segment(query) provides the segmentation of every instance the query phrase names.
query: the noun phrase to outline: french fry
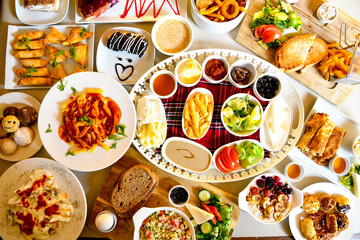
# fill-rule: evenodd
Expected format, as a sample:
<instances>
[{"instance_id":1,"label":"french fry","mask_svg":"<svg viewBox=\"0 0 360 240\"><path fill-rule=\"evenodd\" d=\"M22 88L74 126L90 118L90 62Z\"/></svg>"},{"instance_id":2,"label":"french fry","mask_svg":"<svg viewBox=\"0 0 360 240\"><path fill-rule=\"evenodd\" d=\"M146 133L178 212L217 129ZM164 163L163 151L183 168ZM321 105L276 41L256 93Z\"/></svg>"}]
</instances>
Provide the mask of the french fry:
<instances>
[{"instance_id":1,"label":"french fry","mask_svg":"<svg viewBox=\"0 0 360 240\"><path fill-rule=\"evenodd\" d=\"M215 19L218 19L224 21L225 19L225 17L219 14L214 13L210 13L209 15L208 13L208 16L215 17Z\"/></svg>"},{"instance_id":2,"label":"french fry","mask_svg":"<svg viewBox=\"0 0 360 240\"><path fill-rule=\"evenodd\" d=\"M335 48L339 46L339 43L334 43L330 44L327 44L327 46L330 50L330 48Z\"/></svg>"},{"instance_id":3,"label":"french fry","mask_svg":"<svg viewBox=\"0 0 360 240\"><path fill-rule=\"evenodd\" d=\"M189 105L189 104L187 101L185 104L184 118L188 121L190 121Z\"/></svg>"},{"instance_id":4,"label":"french fry","mask_svg":"<svg viewBox=\"0 0 360 240\"><path fill-rule=\"evenodd\" d=\"M325 74L325 78L329 81L331 76L338 78L342 78L346 76L349 70L352 58L352 54L344 49L338 50L334 48L332 49L328 49L329 56L322 61L319 66L318 69ZM331 44L327 46L330 47L336 47L339 45L335 44Z\"/></svg>"},{"instance_id":5,"label":"french fry","mask_svg":"<svg viewBox=\"0 0 360 240\"><path fill-rule=\"evenodd\" d=\"M218 10L220 7L221 6L218 5L214 6L208 9L200 11L198 12L202 15L208 15Z\"/></svg>"},{"instance_id":6,"label":"french fry","mask_svg":"<svg viewBox=\"0 0 360 240\"><path fill-rule=\"evenodd\" d=\"M195 101L194 99L196 106L199 108L200 112L204 115L202 116L207 116L208 113L206 109L200 101L199 98L195 98Z\"/></svg>"}]
</instances>

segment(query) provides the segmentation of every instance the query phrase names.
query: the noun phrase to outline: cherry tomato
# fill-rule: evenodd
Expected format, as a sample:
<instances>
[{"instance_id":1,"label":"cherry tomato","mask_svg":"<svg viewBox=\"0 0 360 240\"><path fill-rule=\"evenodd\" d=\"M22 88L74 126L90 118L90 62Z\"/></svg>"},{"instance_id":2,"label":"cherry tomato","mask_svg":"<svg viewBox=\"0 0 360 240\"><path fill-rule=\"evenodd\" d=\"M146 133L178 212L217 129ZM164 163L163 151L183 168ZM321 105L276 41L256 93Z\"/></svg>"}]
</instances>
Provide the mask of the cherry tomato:
<instances>
[{"instance_id":1,"label":"cherry tomato","mask_svg":"<svg viewBox=\"0 0 360 240\"><path fill-rule=\"evenodd\" d=\"M254 31L254 34L256 38L261 38L262 34L262 33L268 25L262 25L258 26Z\"/></svg>"},{"instance_id":2,"label":"cherry tomato","mask_svg":"<svg viewBox=\"0 0 360 240\"><path fill-rule=\"evenodd\" d=\"M262 34L262 39L264 43L269 43L274 41L275 40L280 38L281 36L281 30L275 26L271 27L269 27L264 30Z\"/></svg>"}]
</instances>

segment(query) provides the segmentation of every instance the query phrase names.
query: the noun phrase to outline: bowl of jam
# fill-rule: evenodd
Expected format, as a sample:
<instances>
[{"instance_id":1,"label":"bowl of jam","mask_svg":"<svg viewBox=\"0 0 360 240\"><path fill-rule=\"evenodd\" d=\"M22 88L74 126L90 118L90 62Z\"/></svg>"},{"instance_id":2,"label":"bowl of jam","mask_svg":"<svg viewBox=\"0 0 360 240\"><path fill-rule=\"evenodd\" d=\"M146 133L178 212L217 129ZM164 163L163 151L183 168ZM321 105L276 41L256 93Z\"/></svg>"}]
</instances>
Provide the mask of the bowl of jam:
<instances>
[{"instance_id":1,"label":"bowl of jam","mask_svg":"<svg viewBox=\"0 0 360 240\"><path fill-rule=\"evenodd\" d=\"M177 207L181 207L185 206L188 202L190 198L190 196L189 192L187 188L181 185L177 185L173 187L172 187L170 191L169 190L169 195L168 195L170 203L174 206Z\"/></svg>"},{"instance_id":2,"label":"bowl of jam","mask_svg":"<svg viewBox=\"0 0 360 240\"><path fill-rule=\"evenodd\" d=\"M223 81L227 78L228 74L229 65L226 59L220 56L212 55L214 56L210 56L205 59L202 66L203 76L209 83L215 84L219 83Z\"/></svg>"},{"instance_id":3,"label":"bowl of jam","mask_svg":"<svg viewBox=\"0 0 360 240\"><path fill-rule=\"evenodd\" d=\"M229 80L232 85L238 88L245 88L249 86L255 81L257 74L256 68L255 67L250 61L244 60L239 60L234 62L231 66L229 70L228 77Z\"/></svg>"}]
</instances>

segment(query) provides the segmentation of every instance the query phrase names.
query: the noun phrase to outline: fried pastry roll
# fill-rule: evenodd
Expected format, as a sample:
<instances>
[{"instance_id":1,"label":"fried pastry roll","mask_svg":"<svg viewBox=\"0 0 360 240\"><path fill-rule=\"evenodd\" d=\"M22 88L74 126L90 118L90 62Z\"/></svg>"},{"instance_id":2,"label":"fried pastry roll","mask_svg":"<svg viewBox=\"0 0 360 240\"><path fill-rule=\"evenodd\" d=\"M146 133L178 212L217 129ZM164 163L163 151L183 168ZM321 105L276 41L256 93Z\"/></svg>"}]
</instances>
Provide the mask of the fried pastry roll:
<instances>
[{"instance_id":1,"label":"fried pastry roll","mask_svg":"<svg viewBox=\"0 0 360 240\"><path fill-rule=\"evenodd\" d=\"M68 37L62 44L62 45L66 46L73 45L73 44L81 42L81 41L90 37L93 36L93 32L88 32L81 30L83 29L76 28L72 28Z\"/></svg>"},{"instance_id":2,"label":"fried pastry roll","mask_svg":"<svg viewBox=\"0 0 360 240\"><path fill-rule=\"evenodd\" d=\"M51 78L39 77L30 77L26 78L22 78L18 81L17 85L36 85L40 86L42 85L47 86L52 85L52 80Z\"/></svg>"},{"instance_id":3,"label":"fried pastry roll","mask_svg":"<svg viewBox=\"0 0 360 240\"><path fill-rule=\"evenodd\" d=\"M50 78L55 79L62 79L66 77L67 76L61 64L58 64L53 70L53 71L50 76Z\"/></svg>"},{"instance_id":4,"label":"fried pastry roll","mask_svg":"<svg viewBox=\"0 0 360 240\"><path fill-rule=\"evenodd\" d=\"M53 44L60 44L65 41L67 37L62 33L56 29L57 28L52 27L50 33L45 37L44 42L48 44L48 43Z\"/></svg>"},{"instance_id":5,"label":"fried pastry roll","mask_svg":"<svg viewBox=\"0 0 360 240\"><path fill-rule=\"evenodd\" d=\"M65 56L80 64L83 68L85 64L87 45L82 43L80 43L75 46L76 47L71 47L69 51L65 51Z\"/></svg>"},{"instance_id":6,"label":"fried pastry roll","mask_svg":"<svg viewBox=\"0 0 360 240\"><path fill-rule=\"evenodd\" d=\"M29 49L33 50L38 49L44 49L46 45L45 44L44 40L33 40L35 41L31 41L28 43L20 41L14 43L12 46L15 50L24 50Z\"/></svg>"},{"instance_id":7,"label":"fried pastry roll","mask_svg":"<svg viewBox=\"0 0 360 240\"><path fill-rule=\"evenodd\" d=\"M338 127L335 127L332 132L327 143L322 157L317 158L316 161L318 164L326 166L329 164L329 159L332 158L340 147L341 144L346 133L346 131Z\"/></svg>"},{"instance_id":8,"label":"fried pastry roll","mask_svg":"<svg viewBox=\"0 0 360 240\"><path fill-rule=\"evenodd\" d=\"M27 73L33 77L48 77L50 75L49 72L48 68L44 67L40 67L42 68L35 68L36 71L33 71L29 72L28 69L17 69L16 71L16 75L19 77L25 77L23 76Z\"/></svg>"},{"instance_id":9,"label":"fried pastry roll","mask_svg":"<svg viewBox=\"0 0 360 240\"><path fill-rule=\"evenodd\" d=\"M309 146L310 150L310 153L314 156L323 156L323 153L325 149L326 145L335 126L335 123L328 118L327 118L323 125L320 128L315 135L311 142Z\"/></svg>"},{"instance_id":10,"label":"fried pastry roll","mask_svg":"<svg viewBox=\"0 0 360 240\"><path fill-rule=\"evenodd\" d=\"M24 58L22 59L29 58L38 58L44 56L44 51L43 49L39 49L37 50L29 50L19 51L15 53L14 57L17 58Z\"/></svg>"},{"instance_id":11,"label":"fried pastry roll","mask_svg":"<svg viewBox=\"0 0 360 240\"><path fill-rule=\"evenodd\" d=\"M48 61L44 59L20 59L20 62L23 67L35 67L33 68L45 67L48 63Z\"/></svg>"},{"instance_id":12,"label":"fried pastry roll","mask_svg":"<svg viewBox=\"0 0 360 240\"><path fill-rule=\"evenodd\" d=\"M18 35L16 37L17 40L20 41L23 39L28 38L30 40L42 39L45 36L43 31L32 31L34 32L30 32Z\"/></svg>"}]
</instances>

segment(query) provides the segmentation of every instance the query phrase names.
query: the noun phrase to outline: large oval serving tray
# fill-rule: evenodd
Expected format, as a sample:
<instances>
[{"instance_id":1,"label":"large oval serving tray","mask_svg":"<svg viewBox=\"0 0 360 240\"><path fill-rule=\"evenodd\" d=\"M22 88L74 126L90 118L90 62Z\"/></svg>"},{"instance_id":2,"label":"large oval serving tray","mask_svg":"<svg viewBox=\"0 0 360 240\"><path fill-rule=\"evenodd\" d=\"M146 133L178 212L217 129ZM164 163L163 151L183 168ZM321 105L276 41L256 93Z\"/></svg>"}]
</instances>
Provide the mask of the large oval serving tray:
<instances>
[{"instance_id":1,"label":"large oval serving tray","mask_svg":"<svg viewBox=\"0 0 360 240\"><path fill-rule=\"evenodd\" d=\"M156 151L156 149L146 149L140 143L135 135L133 143L140 153L148 160L161 169L167 172L180 177L196 181L209 182L228 182L240 180L252 177L261 173L273 167L283 159L295 145L300 136L302 130L304 119L304 110L302 101L297 91L290 82L290 77L279 70L274 66L266 61L253 55L238 51L222 49L204 49L182 53L169 58L159 63L147 71L137 82L134 86L130 94L131 99L136 102L138 98L147 95L152 94L150 90L149 81L152 75L159 70L165 69L174 72L177 63L185 58L193 58L201 64L209 55L218 55L226 58L230 65L237 60L248 60L254 64L258 72L258 76L263 73L273 74L282 79L283 89L281 96L284 101L288 104L291 110L292 118L292 123L286 143L280 151L271 153L271 157L265 158L258 164L250 168L236 172L225 174L216 170L212 165L206 173L193 173L176 166L170 163L163 158L160 151Z\"/></svg>"}]
</instances>

